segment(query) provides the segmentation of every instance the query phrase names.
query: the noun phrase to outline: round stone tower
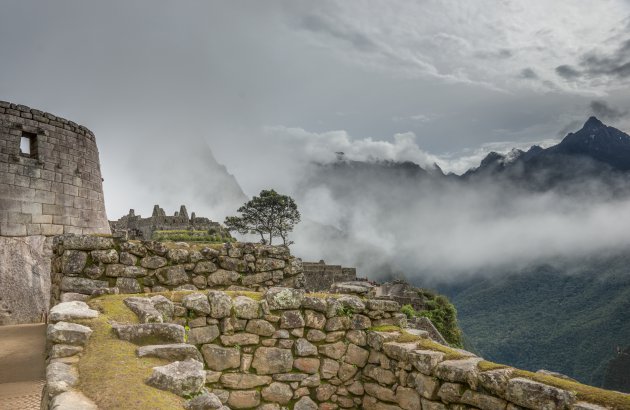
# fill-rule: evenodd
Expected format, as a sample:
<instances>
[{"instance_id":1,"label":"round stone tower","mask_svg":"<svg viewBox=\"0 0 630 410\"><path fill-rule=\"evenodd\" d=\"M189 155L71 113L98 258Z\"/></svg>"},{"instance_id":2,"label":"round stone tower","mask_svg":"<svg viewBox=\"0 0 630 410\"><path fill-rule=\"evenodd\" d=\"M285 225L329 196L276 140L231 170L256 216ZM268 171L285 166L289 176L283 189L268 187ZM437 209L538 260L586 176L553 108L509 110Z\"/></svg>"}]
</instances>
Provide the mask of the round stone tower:
<instances>
[{"instance_id":1,"label":"round stone tower","mask_svg":"<svg viewBox=\"0 0 630 410\"><path fill-rule=\"evenodd\" d=\"M61 234L109 233L110 229L105 212L98 152L93 132L68 120L28 107L0 101L0 325L39 322L48 309L51 291L51 273L52 237Z\"/></svg>"},{"instance_id":2,"label":"round stone tower","mask_svg":"<svg viewBox=\"0 0 630 410\"><path fill-rule=\"evenodd\" d=\"M0 236L27 236L36 235L51 236L69 233L83 234L90 233L110 233L105 211L98 151L94 135L90 130L71 121L28 107L0 101Z\"/></svg>"}]
</instances>

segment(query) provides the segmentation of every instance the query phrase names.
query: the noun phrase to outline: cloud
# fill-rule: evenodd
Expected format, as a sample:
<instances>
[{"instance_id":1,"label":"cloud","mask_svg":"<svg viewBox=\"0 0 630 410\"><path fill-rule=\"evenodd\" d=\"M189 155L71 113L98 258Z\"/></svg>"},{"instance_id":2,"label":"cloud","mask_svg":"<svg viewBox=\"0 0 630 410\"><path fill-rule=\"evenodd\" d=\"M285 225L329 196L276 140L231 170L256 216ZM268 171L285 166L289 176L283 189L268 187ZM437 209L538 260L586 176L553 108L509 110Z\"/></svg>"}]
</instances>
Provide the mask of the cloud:
<instances>
[{"instance_id":1,"label":"cloud","mask_svg":"<svg viewBox=\"0 0 630 410\"><path fill-rule=\"evenodd\" d=\"M521 78L528 79L538 79L539 77L533 69L528 67L521 70L519 77Z\"/></svg>"},{"instance_id":2,"label":"cloud","mask_svg":"<svg viewBox=\"0 0 630 410\"><path fill-rule=\"evenodd\" d=\"M491 274L517 270L529 266L601 255L626 249L630 244L630 220L620 220L619 215L630 213L630 199L615 199L614 188L606 188L597 180L583 180L563 192L535 192L520 190L513 184L494 179L466 182L410 176L406 169L379 165L349 166L326 166L317 168L300 184L297 196L306 223L295 232L294 252L307 260L325 260L357 267L359 274L384 280L391 274L402 274L418 283L429 284L438 281L449 281L474 273Z\"/></svg>"},{"instance_id":3,"label":"cloud","mask_svg":"<svg viewBox=\"0 0 630 410\"><path fill-rule=\"evenodd\" d=\"M583 56L581 64L584 69L586 74L592 76L601 75L605 75L623 79L630 77L630 40L626 40L615 50L611 53L592 52Z\"/></svg>"},{"instance_id":4,"label":"cloud","mask_svg":"<svg viewBox=\"0 0 630 410\"><path fill-rule=\"evenodd\" d=\"M593 114L601 118L599 119L614 121L624 118L628 116L629 112L628 110L623 110L615 108L610 105L604 101L599 100L595 100L590 102L590 109L592 110Z\"/></svg>"},{"instance_id":5,"label":"cloud","mask_svg":"<svg viewBox=\"0 0 630 410\"><path fill-rule=\"evenodd\" d=\"M568 80L572 80L573 79L581 77L581 73L577 70L569 65L561 65L557 67L556 66L555 70L558 75Z\"/></svg>"},{"instance_id":6,"label":"cloud","mask_svg":"<svg viewBox=\"0 0 630 410\"><path fill-rule=\"evenodd\" d=\"M614 85L607 82L583 81L579 89L570 84L553 84L556 74L566 79L581 79L582 71L590 71L586 67L575 68L580 58L596 45L607 44L623 34L622 23L630 12L627 2L620 0L609 0L604 8L595 3L577 5L569 0L560 0L552 3L542 0L531 0L526 7L515 2L497 2L490 0L483 0L470 4L447 0L422 2L402 1L393 4L387 1L371 0L362 3L363 7L351 3L322 1L316 12L309 8L303 10L296 6L291 9L297 30L308 34L308 39L318 46L330 50L348 62L364 69L376 69L386 74L413 78L424 77L437 78L445 82L464 83L496 90L508 91L524 87L538 91L561 89L572 92L602 92ZM623 45L610 56L592 56L583 62L598 70L626 77L624 62L626 49ZM523 78L541 80L518 83L513 82L509 74L535 64L536 78L528 70ZM598 14L598 20L585 17Z\"/></svg>"},{"instance_id":7,"label":"cloud","mask_svg":"<svg viewBox=\"0 0 630 410\"><path fill-rule=\"evenodd\" d=\"M448 153L434 154L422 149L417 142L417 136L411 132L399 133L392 136L390 140L380 140L372 138L353 138L346 130L339 130L320 133L310 132L301 128L294 128L281 126L265 127L265 133L270 136L281 140L283 145L289 144L293 161L300 163L307 163L312 162L325 164L337 161L338 157L336 153L343 152L345 159L355 161L392 161L401 162L410 161L426 169L431 169L435 163L446 173L462 174L468 170L478 166L482 160L491 152L496 152L500 154L507 154L514 149L526 150L535 145L543 147L548 147L557 143L555 139L516 142L512 141L505 141L484 143L475 148L468 148Z\"/></svg>"},{"instance_id":8,"label":"cloud","mask_svg":"<svg viewBox=\"0 0 630 410\"><path fill-rule=\"evenodd\" d=\"M625 40L613 50L609 51L596 50L591 50L581 55L578 63L579 69L569 65L561 65L556 68L556 73L567 80L575 80L581 78L587 79L602 78L606 78L622 80L630 77L630 40Z\"/></svg>"}]
</instances>

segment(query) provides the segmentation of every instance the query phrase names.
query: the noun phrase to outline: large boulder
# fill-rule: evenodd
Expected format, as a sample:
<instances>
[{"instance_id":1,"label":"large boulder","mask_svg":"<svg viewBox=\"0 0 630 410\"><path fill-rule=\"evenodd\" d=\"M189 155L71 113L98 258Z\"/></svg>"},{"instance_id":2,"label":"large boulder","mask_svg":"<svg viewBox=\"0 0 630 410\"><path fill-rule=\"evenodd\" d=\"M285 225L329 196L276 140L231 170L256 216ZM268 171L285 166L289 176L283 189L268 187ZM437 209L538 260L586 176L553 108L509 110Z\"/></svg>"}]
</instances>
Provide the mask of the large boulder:
<instances>
[{"instance_id":1,"label":"large boulder","mask_svg":"<svg viewBox=\"0 0 630 410\"><path fill-rule=\"evenodd\" d=\"M221 376L220 380L223 386L232 389L249 389L257 387L264 386L270 384L272 380L271 376L265 376L252 374L236 373L226 373Z\"/></svg>"},{"instance_id":2,"label":"large boulder","mask_svg":"<svg viewBox=\"0 0 630 410\"><path fill-rule=\"evenodd\" d=\"M271 310L290 309L298 309L301 307L305 292L301 289L297 289L276 287L271 287L265 294L265 298Z\"/></svg>"},{"instance_id":3,"label":"large boulder","mask_svg":"<svg viewBox=\"0 0 630 410\"><path fill-rule=\"evenodd\" d=\"M308 396L304 396L297 401L294 406L294 410L317 410L318 408L317 404L309 397Z\"/></svg>"},{"instance_id":4,"label":"large boulder","mask_svg":"<svg viewBox=\"0 0 630 410\"><path fill-rule=\"evenodd\" d=\"M147 384L162 390L166 390L181 396L189 395L197 393L203 388L205 381L205 373L202 362L190 359L185 361L178 361L164 366L154 367L153 372L147 381Z\"/></svg>"},{"instance_id":5,"label":"large boulder","mask_svg":"<svg viewBox=\"0 0 630 410\"><path fill-rule=\"evenodd\" d=\"M576 401L575 393L524 378L516 378L509 380L507 390L507 399L516 404L528 408L548 410L564 409L569 408L570 405Z\"/></svg>"},{"instance_id":6,"label":"large boulder","mask_svg":"<svg viewBox=\"0 0 630 410\"><path fill-rule=\"evenodd\" d=\"M261 393L264 400L284 405L289 403L293 396L293 392L291 388L288 384L277 382L273 382L268 386L262 389Z\"/></svg>"},{"instance_id":7,"label":"large boulder","mask_svg":"<svg viewBox=\"0 0 630 410\"><path fill-rule=\"evenodd\" d=\"M466 358L468 359L454 360L447 360L442 362L435 367L434 374L439 378L451 382L462 383L466 383L474 389L477 389L479 371L477 365L483 359L477 358Z\"/></svg>"},{"instance_id":8,"label":"large boulder","mask_svg":"<svg viewBox=\"0 0 630 410\"><path fill-rule=\"evenodd\" d=\"M211 307L207 296L198 292L193 294L185 295L182 300L182 305L186 308L193 311L198 314L203 315L207 315L211 313Z\"/></svg>"},{"instance_id":9,"label":"large boulder","mask_svg":"<svg viewBox=\"0 0 630 410\"><path fill-rule=\"evenodd\" d=\"M71 366L60 362L53 362L46 367L46 385L49 393L53 396L68 390L78 383L78 371Z\"/></svg>"},{"instance_id":10,"label":"large boulder","mask_svg":"<svg viewBox=\"0 0 630 410\"><path fill-rule=\"evenodd\" d=\"M237 296L233 301L234 310L237 318L248 319L255 319L260 317L260 307L258 302L248 297L244 296Z\"/></svg>"},{"instance_id":11,"label":"large boulder","mask_svg":"<svg viewBox=\"0 0 630 410\"><path fill-rule=\"evenodd\" d=\"M145 323L147 324L125 325L117 324L113 325L113 329L116 335L122 340L130 341L137 344L154 343L158 341L169 343L185 343L185 330L183 326L175 324L165 323Z\"/></svg>"},{"instance_id":12,"label":"large boulder","mask_svg":"<svg viewBox=\"0 0 630 410\"><path fill-rule=\"evenodd\" d=\"M174 313L174 306L173 302L169 300L169 299L162 295L157 295L150 298L151 301L156 310L158 310L162 315L164 321L169 321L173 319Z\"/></svg>"},{"instance_id":13,"label":"large boulder","mask_svg":"<svg viewBox=\"0 0 630 410\"><path fill-rule=\"evenodd\" d=\"M141 323L162 323L163 319L162 315L154 306L151 299L142 297L129 297L124 300L125 305L137 315Z\"/></svg>"},{"instance_id":14,"label":"large boulder","mask_svg":"<svg viewBox=\"0 0 630 410\"><path fill-rule=\"evenodd\" d=\"M74 390L69 390L54 397L51 401L49 409L52 410L99 410L95 403L78 391Z\"/></svg>"},{"instance_id":15,"label":"large boulder","mask_svg":"<svg viewBox=\"0 0 630 410\"><path fill-rule=\"evenodd\" d=\"M84 346L88 341L92 331L89 327L73 323L65 322L62 321L55 324L48 325L47 332L47 340L54 343Z\"/></svg>"},{"instance_id":16,"label":"large boulder","mask_svg":"<svg viewBox=\"0 0 630 410\"><path fill-rule=\"evenodd\" d=\"M89 308L89 307L85 302L79 301L72 301L57 304L49 311L49 319L51 322L68 321L79 319L90 319L98 316L98 311Z\"/></svg>"},{"instance_id":17,"label":"large boulder","mask_svg":"<svg viewBox=\"0 0 630 410\"><path fill-rule=\"evenodd\" d=\"M204 344L201 349L202 354L206 363L211 370L220 371L237 368L241 365L241 360L240 349L236 348L226 348L218 345L210 344Z\"/></svg>"},{"instance_id":18,"label":"large boulder","mask_svg":"<svg viewBox=\"0 0 630 410\"><path fill-rule=\"evenodd\" d=\"M185 406L185 410L203 410L222 409L223 405L219 398L215 394L211 393L204 393L188 401Z\"/></svg>"},{"instance_id":19,"label":"large boulder","mask_svg":"<svg viewBox=\"0 0 630 410\"><path fill-rule=\"evenodd\" d=\"M65 235L61 238L62 244L64 249L81 250L101 250L114 248L114 243L113 239L109 237L86 235Z\"/></svg>"},{"instance_id":20,"label":"large boulder","mask_svg":"<svg viewBox=\"0 0 630 410\"><path fill-rule=\"evenodd\" d=\"M77 275L81 273L86 264L88 256L86 252L74 250L66 250L62 256L62 273L69 275Z\"/></svg>"},{"instance_id":21,"label":"large boulder","mask_svg":"<svg viewBox=\"0 0 630 410\"><path fill-rule=\"evenodd\" d=\"M210 291L206 294L210 304L210 317L217 319L224 318L230 316L232 307L232 300L229 295L224 292L218 291Z\"/></svg>"},{"instance_id":22,"label":"large boulder","mask_svg":"<svg viewBox=\"0 0 630 410\"><path fill-rule=\"evenodd\" d=\"M293 357L291 353L291 350L272 347L259 347L255 352L252 364L252 367L256 370L258 374L270 374L291 372L293 365Z\"/></svg>"},{"instance_id":23,"label":"large boulder","mask_svg":"<svg viewBox=\"0 0 630 410\"><path fill-rule=\"evenodd\" d=\"M164 285L171 286L176 286L188 283L189 282L189 278L183 266L184 265L175 265L161 268L156 271L155 275L159 282Z\"/></svg>"},{"instance_id":24,"label":"large boulder","mask_svg":"<svg viewBox=\"0 0 630 410\"><path fill-rule=\"evenodd\" d=\"M137 353L138 357L156 357L173 361L184 361L190 359L194 359L202 363L203 359L199 351L193 345L185 343L177 343L175 344L153 345L142 346L137 349Z\"/></svg>"},{"instance_id":25,"label":"large boulder","mask_svg":"<svg viewBox=\"0 0 630 410\"><path fill-rule=\"evenodd\" d=\"M96 291L100 289L105 289L109 287L109 283L106 281L96 280L78 277L64 276L61 281L61 286L60 284L61 291L66 292L81 293L79 294L92 295Z\"/></svg>"}]
</instances>

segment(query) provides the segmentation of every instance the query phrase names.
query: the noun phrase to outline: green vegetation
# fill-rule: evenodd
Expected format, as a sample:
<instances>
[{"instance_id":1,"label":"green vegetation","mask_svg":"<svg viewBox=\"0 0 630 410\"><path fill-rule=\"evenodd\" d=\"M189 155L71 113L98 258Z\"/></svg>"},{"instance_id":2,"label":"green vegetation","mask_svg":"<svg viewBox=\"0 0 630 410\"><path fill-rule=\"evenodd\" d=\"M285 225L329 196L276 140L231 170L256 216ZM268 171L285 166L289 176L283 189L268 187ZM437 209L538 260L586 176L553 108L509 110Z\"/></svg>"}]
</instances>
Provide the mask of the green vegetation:
<instances>
[{"instance_id":1,"label":"green vegetation","mask_svg":"<svg viewBox=\"0 0 630 410\"><path fill-rule=\"evenodd\" d=\"M138 408L165 409L182 408L184 400L176 395L148 386L143 382L151 375L153 367L168 364L167 360L146 357L138 360L135 353L137 346L129 342L120 340L113 333L110 322L115 321L121 323L137 323L137 317L121 301L129 295L99 297L88 302L92 307L104 313L97 318L83 321L82 323L92 328L93 332L78 365L81 377L78 388L95 402L101 409L125 409Z\"/></svg>"},{"instance_id":2,"label":"green vegetation","mask_svg":"<svg viewBox=\"0 0 630 410\"><path fill-rule=\"evenodd\" d=\"M230 216L226 218L224 223L230 231L235 231L243 235L250 234L260 234L261 242L271 245L274 237L280 237L285 245L289 245L293 242L288 241L288 235L293 229L296 224L300 222L301 217L294 200L290 196L279 194L274 190L262 190L259 197L255 196L236 211L242 216Z\"/></svg>"},{"instance_id":3,"label":"green vegetation","mask_svg":"<svg viewBox=\"0 0 630 410\"><path fill-rule=\"evenodd\" d=\"M235 242L236 240L228 235L224 235L220 233L210 233L209 231L201 230L155 230L151 239L159 241L193 242L223 243L228 242Z\"/></svg>"},{"instance_id":4,"label":"green vegetation","mask_svg":"<svg viewBox=\"0 0 630 410\"><path fill-rule=\"evenodd\" d=\"M341 316L352 317L354 314L354 310L352 307L348 306L343 306L337 309L337 315Z\"/></svg>"},{"instance_id":5,"label":"green vegetation","mask_svg":"<svg viewBox=\"0 0 630 410\"><path fill-rule=\"evenodd\" d=\"M417 311L409 304L402 306L401 311L409 318L421 316L429 319L450 345L460 348L463 346L462 334L457 321L457 311L452 303L443 295L437 295L425 290L420 290L419 294L425 298L426 310Z\"/></svg>"},{"instance_id":6,"label":"green vegetation","mask_svg":"<svg viewBox=\"0 0 630 410\"><path fill-rule=\"evenodd\" d=\"M604 377L607 364L616 354L617 346L625 347L630 345L630 322L627 315L630 310L630 256L584 261L581 271L568 273L566 269L543 267L519 274L501 275L459 283L457 288L441 287L441 291L449 295L457 307L460 323L465 336L465 344L467 348L490 360L533 371L544 369L560 372L590 385L606 387Z\"/></svg>"}]
</instances>

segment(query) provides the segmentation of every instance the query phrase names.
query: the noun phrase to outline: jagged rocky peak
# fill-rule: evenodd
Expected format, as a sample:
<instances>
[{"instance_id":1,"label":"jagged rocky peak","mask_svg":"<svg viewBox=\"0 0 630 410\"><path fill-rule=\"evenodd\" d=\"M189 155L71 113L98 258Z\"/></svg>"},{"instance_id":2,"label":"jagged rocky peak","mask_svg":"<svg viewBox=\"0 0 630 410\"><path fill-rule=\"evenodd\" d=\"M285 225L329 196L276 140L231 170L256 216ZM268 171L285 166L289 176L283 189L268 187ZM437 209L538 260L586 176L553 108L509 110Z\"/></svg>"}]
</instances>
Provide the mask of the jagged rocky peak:
<instances>
[{"instance_id":1,"label":"jagged rocky peak","mask_svg":"<svg viewBox=\"0 0 630 410\"><path fill-rule=\"evenodd\" d=\"M602 127L606 127L605 126L599 119L594 116L591 116L585 123L583 127L584 128L590 129L594 129Z\"/></svg>"}]
</instances>

